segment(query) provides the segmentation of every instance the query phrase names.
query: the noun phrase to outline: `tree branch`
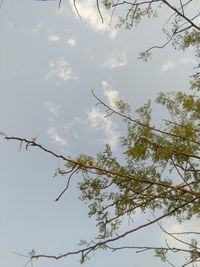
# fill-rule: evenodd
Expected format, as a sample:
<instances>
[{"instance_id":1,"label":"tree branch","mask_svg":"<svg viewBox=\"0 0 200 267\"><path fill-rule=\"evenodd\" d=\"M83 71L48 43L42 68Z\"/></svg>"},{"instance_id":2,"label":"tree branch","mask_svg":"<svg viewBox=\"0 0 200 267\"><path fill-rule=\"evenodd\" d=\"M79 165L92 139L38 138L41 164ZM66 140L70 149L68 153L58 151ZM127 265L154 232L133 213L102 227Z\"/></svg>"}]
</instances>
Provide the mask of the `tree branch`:
<instances>
[{"instance_id":1,"label":"tree branch","mask_svg":"<svg viewBox=\"0 0 200 267\"><path fill-rule=\"evenodd\" d=\"M151 221L148 221L147 223L140 225L137 227L125 232L122 234L112 238L101 241L98 242L93 245L90 246L83 249L78 250L59 255L59 256L50 255L42 254L35 255L30 258L34 259L45 258L49 258L57 260L71 255L81 254L84 262L85 257L92 252L94 252L99 248L107 246L107 244L117 241L127 236L128 235L133 233L137 231L145 228L158 222L163 219L172 215L180 209L184 208L187 205L200 198L200 196L195 198L194 198L176 207L172 210L162 215Z\"/></svg>"},{"instance_id":2,"label":"tree branch","mask_svg":"<svg viewBox=\"0 0 200 267\"><path fill-rule=\"evenodd\" d=\"M118 116L123 118L127 120L135 123L143 127L148 128L148 129L159 133L162 134L176 138L180 138L184 140L189 141L195 144L200 145L200 142L199 142L195 140L186 138L187 137L182 136L169 132L164 131L154 127L148 125L143 123L136 119L131 118L131 117L126 115L119 112L113 108L109 106L98 97L97 96L94 92L94 90L92 90L92 93L94 97L98 100L99 104L103 105L106 109L108 109L114 114L118 115Z\"/></svg>"},{"instance_id":3,"label":"tree branch","mask_svg":"<svg viewBox=\"0 0 200 267\"><path fill-rule=\"evenodd\" d=\"M7 136L7 135L3 137L6 140L15 140L20 142L24 142L26 145L26 149L31 146L40 148L43 151L57 158L59 158L65 161L71 163L73 167L74 166L78 168L83 170L87 170L89 172L94 170L99 172L103 175L109 175L116 176L128 179L131 179L135 181L141 182L145 184L153 184L166 188L172 189L175 191L179 191L179 190L185 193L187 193L194 196L200 196L200 193L198 192L188 190L182 185L177 186L166 183L161 181L157 181L143 178L141 178L126 174L116 172L96 166L92 165L87 165L82 163L75 160L70 159L62 155L57 154L54 152L37 143L27 139L13 136Z\"/></svg>"}]
</instances>

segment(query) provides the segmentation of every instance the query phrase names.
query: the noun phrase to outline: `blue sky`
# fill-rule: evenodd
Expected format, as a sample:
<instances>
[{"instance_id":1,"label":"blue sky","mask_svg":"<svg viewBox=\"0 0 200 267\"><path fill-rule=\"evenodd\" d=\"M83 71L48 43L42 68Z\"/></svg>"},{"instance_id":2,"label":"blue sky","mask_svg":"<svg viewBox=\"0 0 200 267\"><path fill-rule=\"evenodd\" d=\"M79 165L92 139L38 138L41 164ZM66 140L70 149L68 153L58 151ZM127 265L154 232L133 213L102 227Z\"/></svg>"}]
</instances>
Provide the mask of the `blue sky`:
<instances>
[{"instance_id":1,"label":"blue sky","mask_svg":"<svg viewBox=\"0 0 200 267\"><path fill-rule=\"evenodd\" d=\"M0 51L0 107L1 129L9 135L31 138L37 136L38 142L56 151L73 157L81 153L95 154L101 150L105 143L109 143L116 154L119 143L118 139L123 133L125 129L119 119L110 117L104 118L105 112L97 104L91 92L92 88L98 96L111 105L115 99L126 99L134 110L147 100L155 98L159 91L187 90L190 74L194 65L193 51L188 51L184 53L178 52L169 47L162 50L153 50L153 57L147 64L138 59L138 53L155 44L161 44L166 39L160 30L160 24L169 14L162 13L160 18L154 21L147 21L130 31L114 28L115 17L112 25L108 25L109 16L104 14L105 21L103 25L92 1L87 0L80 3L79 8L82 20L77 16L71 3L63 0L62 7L58 12L56 1L45 1L23 0L17 1L5 0L0 11L0 30L1 34ZM75 178L69 191L58 204L54 202L57 195L61 192L66 181L63 177L52 178L57 167L63 166L61 162L35 149L19 150L19 143L0 141L0 149L1 174L0 181L0 208L1 212L0 223L0 262L3 267L23 266L25 259L14 255L12 251L25 254L34 248L38 252L57 254L76 248L81 239L92 239L96 233L95 221L87 218L87 207L77 199L78 195L76 184L80 177ZM166 266L150 254L136 254L132 251L114 253L99 252L84 266L122 266L132 267L147 266L151 267ZM63 266L79 266L78 258L74 257L57 262L45 260L37 261L34 266L40 267ZM147 239L149 243L153 239L159 244L161 237L157 233L155 228L150 232L140 233L128 240L144 244ZM155 111L155 120L160 118ZM178 227L175 223L169 227Z\"/></svg>"}]
</instances>

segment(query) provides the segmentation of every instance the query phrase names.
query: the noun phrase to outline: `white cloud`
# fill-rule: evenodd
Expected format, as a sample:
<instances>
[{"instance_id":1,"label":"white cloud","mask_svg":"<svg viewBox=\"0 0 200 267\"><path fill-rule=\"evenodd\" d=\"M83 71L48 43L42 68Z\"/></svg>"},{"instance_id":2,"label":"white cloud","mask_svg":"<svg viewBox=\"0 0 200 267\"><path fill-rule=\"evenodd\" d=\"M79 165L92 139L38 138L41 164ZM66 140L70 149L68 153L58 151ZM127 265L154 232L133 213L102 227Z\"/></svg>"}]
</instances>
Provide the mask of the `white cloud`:
<instances>
[{"instance_id":1,"label":"white cloud","mask_svg":"<svg viewBox=\"0 0 200 267\"><path fill-rule=\"evenodd\" d=\"M119 134L116 132L115 126L112 121L109 117L105 117L105 114L102 112L96 107L92 107L91 109L87 111L87 115L90 125L91 128L96 128L97 130L101 130L104 134L105 136L104 143L108 143L114 150L117 147Z\"/></svg>"},{"instance_id":2,"label":"white cloud","mask_svg":"<svg viewBox=\"0 0 200 267\"><path fill-rule=\"evenodd\" d=\"M108 83L109 82L103 81L102 82L102 87L104 91L104 93L103 93L105 97L107 97L108 102L110 107L115 108L115 102L118 98L119 100L119 95L118 91L112 88Z\"/></svg>"},{"instance_id":3,"label":"white cloud","mask_svg":"<svg viewBox=\"0 0 200 267\"><path fill-rule=\"evenodd\" d=\"M49 102L48 101L44 103L44 105L50 113L51 114L50 121L51 122L52 122L56 119L55 118L59 116L61 112L61 107L62 106L58 105L53 104L55 103Z\"/></svg>"},{"instance_id":4,"label":"white cloud","mask_svg":"<svg viewBox=\"0 0 200 267\"><path fill-rule=\"evenodd\" d=\"M187 56L189 57L184 57L180 59L180 63L187 64L192 64L192 65L196 63L197 63L194 57L191 57Z\"/></svg>"},{"instance_id":5,"label":"white cloud","mask_svg":"<svg viewBox=\"0 0 200 267\"><path fill-rule=\"evenodd\" d=\"M97 9L96 2L94 1L89 0L85 0L83 1L77 1L76 4L78 10L82 19L88 23L95 31L100 32L106 32L108 33L110 38L113 39L116 37L117 32L116 28L115 28L110 25L109 24L110 20L110 16L102 7L102 14L104 19L104 23L102 23L100 16L100 15ZM72 0L70 1L72 9L78 18L78 15L75 9L73 1ZM112 21L113 20L114 21L117 19L113 17Z\"/></svg>"},{"instance_id":6,"label":"white cloud","mask_svg":"<svg viewBox=\"0 0 200 267\"><path fill-rule=\"evenodd\" d=\"M109 58L108 57L104 63L104 67L106 67L112 69L117 67L121 67L126 66L127 62L126 55L124 51L120 52L114 52Z\"/></svg>"},{"instance_id":7,"label":"white cloud","mask_svg":"<svg viewBox=\"0 0 200 267\"><path fill-rule=\"evenodd\" d=\"M69 63L68 63L64 57L58 59L54 62L55 61L50 61L48 66L45 78L46 80L51 78L55 76L59 77L60 79L64 81L73 80L77 81L78 79L78 77L74 75L71 68Z\"/></svg>"},{"instance_id":8,"label":"white cloud","mask_svg":"<svg viewBox=\"0 0 200 267\"><path fill-rule=\"evenodd\" d=\"M48 41L51 45L51 43L55 43L61 41L61 38L57 35L50 35L46 38L48 38Z\"/></svg>"},{"instance_id":9,"label":"white cloud","mask_svg":"<svg viewBox=\"0 0 200 267\"><path fill-rule=\"evenodd\" d=\"M161 72L165 72L171 70L173 70L175 67L175 63L173 61L169 61L165 63L161 66Z\"/></svg>"},{"instance_id":10,"label":"white cloud","mask_svg":"<svg viewBox=\"0 0 200 267\"><path fill-rule=\"evenodd\" d=\"M112 149L116 149L118 143L119 137L119 133L117 132L116 125L115 125L110 117L105 117L105 112L101 112L98 107L93 107L87 111L87 115L90 125L91 128L95 128L98 130L102 131L105 136L104 140L104 143L108 143L112 148ZM103 94L107 99L109 106L113 108L115 107L115 102L118 98L119 100L119 95L118 91L114 89L109 85L107 81L102 81Z\"/></svg>"},{"instance_id":11,"label":"white cloud","mask_svg":"<svg viewBox=\"0 0 200 267\"><path fill-rule=\"evenodd\" d=\"M47 134L48 132L48 134L51 138L54 143L61 145L65 145L67 144L66 140L59 135L56 128L55 127L51 127L48 131Z\"/></svg>"},{"instance_id":12,"label":"white cloud","mask_svg":"<svg viewBox=\"0 0 200 267\"><path fill-rule=\"evenodd\" d=\"M76 45L76 37L74 36L72 37L67 40L67 42L71 47L75 47Z\"/></svg>"},{"instance_id":13,"label":"white cloud","mask_svg":"<svg viewBox=\"0 0 200 267\"><path fill-rule=\"evenodd\" d=\"M75 119L69 123L65 124L63 128L68 130L69 129L74 126L74 125L83 123L83 119L79 117L75 117Z\"/></svg>"}]
</instances>

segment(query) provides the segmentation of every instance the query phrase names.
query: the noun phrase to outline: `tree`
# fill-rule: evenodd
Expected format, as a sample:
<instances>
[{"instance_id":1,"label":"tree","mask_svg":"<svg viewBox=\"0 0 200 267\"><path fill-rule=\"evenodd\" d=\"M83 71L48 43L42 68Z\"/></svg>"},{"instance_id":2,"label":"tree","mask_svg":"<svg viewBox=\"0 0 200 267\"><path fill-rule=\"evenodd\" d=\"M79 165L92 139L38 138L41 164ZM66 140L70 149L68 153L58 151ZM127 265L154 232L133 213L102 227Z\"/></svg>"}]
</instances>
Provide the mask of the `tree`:
<instances>
[{"instance_id":1,"label":"tree","mask_svg":"<svg viewBox=\"0 0 200 267\"><path fill-rule=\"evenodd\" d=\"M105 145L105 150L94 157L82 154L73 159L57 154L40 144L35 139L29 140L24 138L2 134L6 140L15 140L20 142L20 147L25 143L25 148L34 147L64 161L64 169L58 169L56 175L67 175L67 184L56 200L60 199L70 186L70 181L75 174L80 173L83 178L79 186L82 200L88 204L89 216L95 216L99 234L92 242L84 241L80 242L83 247L60 255L50 255L36 254L32 250L29 256L30 263L33 259L46 258L58 259L79 253L82 263L94 252L99 249L105 249L113 251L124 249L153 250L160 259L174 266L168 257L172 253L185 253L187 257L182 266L193 266L200 261L200 251L197 240L189 237L193 235L199 235L199 232L193 232L169 233L160 222L171 217L181 223L200 216L200 147L200 101L198 93L200 89L200 74L196 72L191 83L192 91L188 94L182 92L165 94L161 92L155 101L168 111L167 117L162 119L162 127L154 124L151 112L151 102L149 101L136 111L137 117L133 116L129 104L121 100L115 102L115 108L109 106L93 93L97 101L106 111L107 116L119 116L127 126L127 134L121 138L121 155L118 157L113 154L109 145ZM200 58L200 29L196 20L200 14L190 16L186 15L187 10L194 1L190 0L186 2L181 1L175 6L163 0L128 3L127 1L114 3L107 1L103 3L106 8L113 8L112 16L116 9L122 5L128 6L125 18L120 19L121 24L129 28L146 16L154 16L158 5L165 6L170 9L173 20L171 31L172 35L168 35L168 41L161 48L170 42L176 47L183 50L189 47L194 46L197 60ZM167 243L163 247L145 246L119 246L115 243L136 232L147 228L154 224L158 224L161 230L170 236L180 244L175 247ZM122 222L128 218L134 221L134 216L139 210L142 215L150 214L153 219L144 222L136 226L131 225L129 229L123 232L120 227ZM146 60L153 47L142 53L141 57ZM188 237L186 241L179 236L187 234ZM97 7L101 16L101 11L97 0ZM73 3L76 8L76 2Z\"/></svg>"},{"instance_id":2,"label":"tree","mask_svg":"<svg viewBox=\"0 0 200 267\"><path fill-rule=\"evenodd\" d=\"M140 0L130 1L96 0L96 6L103 24L104 22L104 17L102 13L102 8L107 9L110 13L110 25L112 22L113 17L116 13L117 18L114 22L116 27L123 27L130 30L138 25L142 20L156 18L161 14L161 16L166 13L168 16L166 22L164 19L162 30L166 37L166 41L160 45L155 45L139 53L139 58L146 61L151 57L152 51L154 49L161 49L170 44L176 49L184 51L190 47L194 47L194 51L197 61L197 70L200 65L200 49L199 45L200 41L200 33L199 35L200 28L199 24L200 14L200 4L193 0L182 0L178 1L162 0L150 0L144 1ZM200 74L198 70L193 76L194 80L192 82L191 80L192 88L199 90L200 82ZM81 11L78 6L79 1L75 0L73 2L74 8L78 16L81 18ZM60 0L58 6L60 8L63 0Z\"/></svg>"},{"instance_id":3,"label":"tree","mask_svg":"<svg viewBox=\"0 0 200 267\"><path fill-rule=\"evenodd\" d=\"M32 140L15 137L3 136L7 140L17 140L25 144L26 148L34 146L52 155L65 161L65 169L57 169L57 174L68 175L67 185L56 199L57 202L69 188L71 177L79 172L83 175L83 180L79 186L82 200L89 204L89 216L95 216L99 233L95 240L90 243L84 241L80 243L86 247L82 249L57 256L49 255L31 255L31 259L46 257L58 259L73 254L81 254L81 262L85 261L90 254L98 249L109 249L114 250L130 248L131 247L115 247L115 242L135 232L158 222L161 229L178 241L185 244L188 248L172 247L168 244L164 247L159 248L151 247L132 247L140 249L155 249L157 255L164 261L168 260L166 256L168 252L179 252L186 251L189 255L186 264L197 262L200 256L197 242L193 240L186 242L176 236L181 233L168 233L159 222L165 218L173 217L181 223L199 215L200 206L199 202L200 194L199 185L200 181L199 164L200 157L199 153L200 137L199 125L200 111L200 101L198 96L194 94L189 95L179 92L175 94L160 94L156 101L167 109L172 119L164 121L163 129L151 125L151 112L150 101L137 111L138 119L131 118L129 105L121 101L116 102L116 110L110 107L95 96L100 104L112 113L121 117L127 125L127 135L121 141L123 160L119 160L113 156L110 147L106 145L104 151L98 154L95 158L85 155L81 155L73 160L57 154ZM154 219L122 233L119 224L128 217L134 219L134 213L139 210L143 213L152 213Z\"/></svg>"},{"instance_id":4,"label":"tree","mask_svg":"<svg viewBox=\"0 0 200 267\"><path fill-rule=\"evenodd\" d=\"M104 0L102 1L96 0L96 6L103 24L104 22L104 18L100 8L105 8L111 12L110 17L110 22L111 24L114 15L119 18L113 23L116 23L116 27L124 27L127 29L132 29L140 23L147 18L157 18L160 14L163 15L162 10L168 15L168 20L163 22L164 27L162 29L166 35L167 39L165 43L159 46L154 46L141 53L140 56L142 59L146 60L150 57L152 49L157 48L164 48L167 44L171 43L176 48L185 49L191 46L198 48L199 44L199 19L200 15L199 10L200 7L196 1L192 0L168 1L170 0L150 0L144 1L140 0L130 1L120 1ZM78 3L80 1L74 0L73 2L75 10L81 19L81 10L79 10ZM62 0L59 3L59 8L61 7Z\"/></svg>"}]
</instances>

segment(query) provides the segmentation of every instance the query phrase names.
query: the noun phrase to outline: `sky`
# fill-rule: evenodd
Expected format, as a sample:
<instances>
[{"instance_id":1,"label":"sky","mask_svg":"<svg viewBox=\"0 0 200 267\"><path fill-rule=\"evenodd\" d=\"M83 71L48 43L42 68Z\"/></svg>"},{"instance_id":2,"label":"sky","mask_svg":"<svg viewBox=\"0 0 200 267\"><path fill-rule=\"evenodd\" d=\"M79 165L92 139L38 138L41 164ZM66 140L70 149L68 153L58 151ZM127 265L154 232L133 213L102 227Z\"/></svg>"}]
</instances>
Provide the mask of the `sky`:
<instances>
[{"instance_id":1,"label":"sky","mask_svg":"<svg viewBox=\"0 0 200 267\"><path fill-rule=\"evenodd\" d=\"M94 155L103 149L104 144L108 142L116 154L119 146L119 137L125 132L125 125L116 117L105 117L105 111L98 105L92 94L92 90L102 99L112 106L115 99L125 99L134 111L149 99L155 99L159 92L177 90L187 91L189 86L189 77L195 62L192 51L178 52L169 47L162 50L154 50L151 61L145 63L138 59L138 53L156 44L161 44L166 39L160 30L160 24L169 15L161 12L161 17L154 21L150 20L129 31L122 28L114 28L116 17L109 26L109 14L103 13L105 20L103 24L95 7L91 0L84 0L78 4L82 20L79 18L70 1L63 0L61 10L57 9L58 1L21 0L17 1L5 0L0 11L0 117L1 123L0 130L9 135L24 137L30 139L36 136L38 142L58 153L73 157L83 153ZM3 267L21 267L26 263L26 259L15 254L26 254L33 249L38 253L57 254L76 249L81 239L91 240L96 235L95 221L87 216L87 207L79 201L76 186L81 177L75 177L69 190L58 203L54 201L65 185L66 177L53 177L56 169L62 166L62 162L36 149L19 149L19 143L6 141L1 138L0 147L0 262ZM142 254L132 251L121 251L117 253L98 252L84 266L120 266L133 267L146 266L150 267L167 266L149 253ZM71 257L59 261L41 260L34 262L34 267L81 266L77 257ZM128 239L128 243L134 242L140 245L153 240L158 244L161 239L154 228L149 231L141 232ZM159 118L159 109L155 106L155 120ZM171 229L178 227L175 221Z\"/></svg>"}]
</instances>

